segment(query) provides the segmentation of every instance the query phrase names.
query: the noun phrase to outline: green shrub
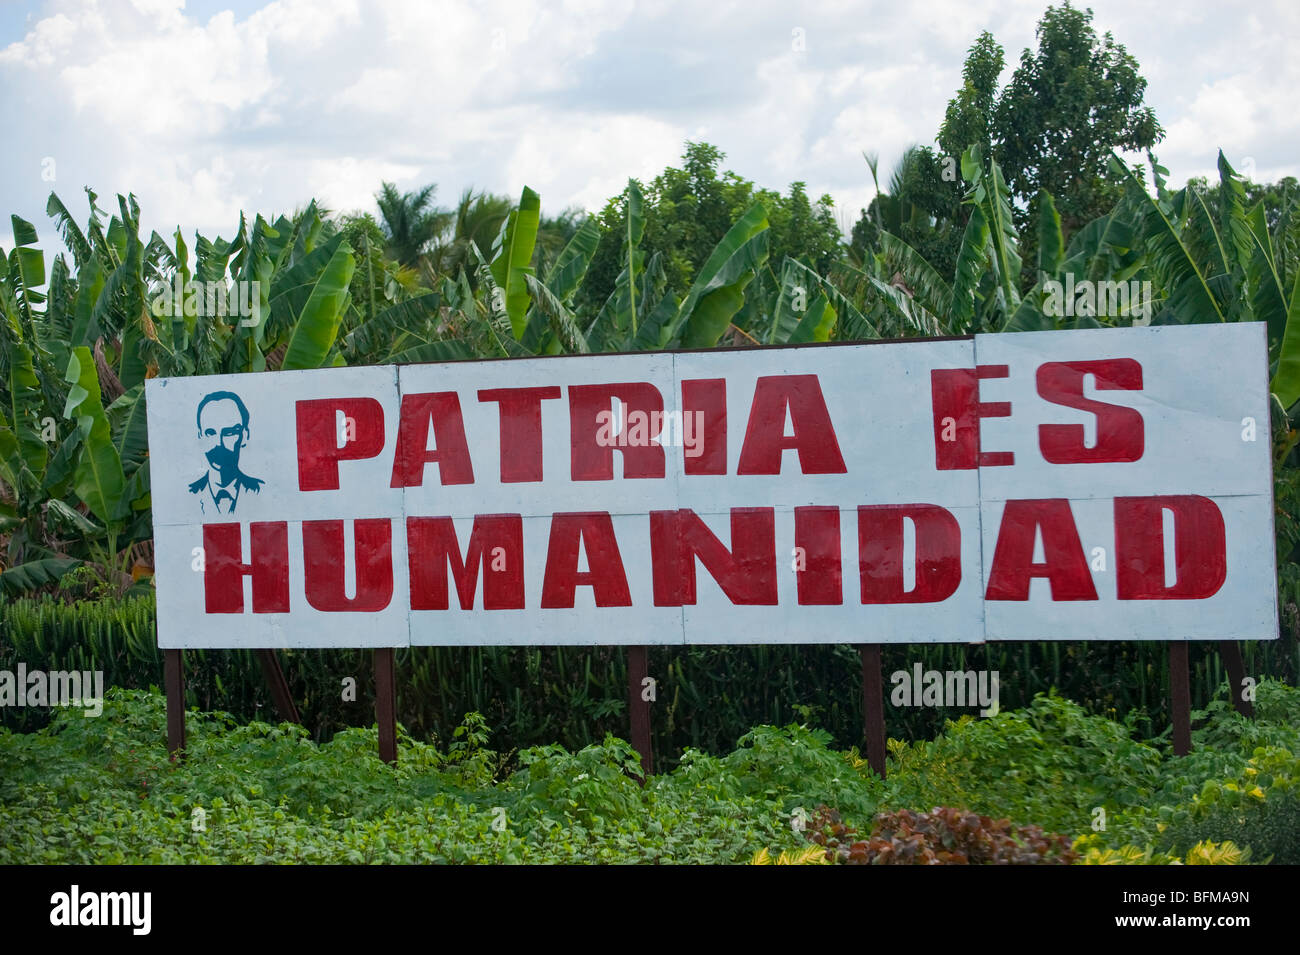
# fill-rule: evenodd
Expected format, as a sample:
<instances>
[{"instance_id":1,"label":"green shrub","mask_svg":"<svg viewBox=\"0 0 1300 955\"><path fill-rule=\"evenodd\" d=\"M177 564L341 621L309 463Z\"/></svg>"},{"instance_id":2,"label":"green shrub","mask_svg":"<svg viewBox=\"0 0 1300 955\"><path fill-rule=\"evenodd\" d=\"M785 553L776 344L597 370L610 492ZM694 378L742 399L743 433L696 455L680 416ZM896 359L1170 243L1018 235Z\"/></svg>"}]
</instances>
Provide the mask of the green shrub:
<instances>
[{"instance_id":1,"label":"green shrub","mask_svg":"<svg viewBox=\"0 0 1300 955\"><path fill-rule=\"evenodd\" d=\"M624 649L608 647L414 647L397 650L397 714L412 736L449 745L465 711L479 712L505 756L529 747L558 743L573 751L627 731L627 675ZM657 679L658 698L650 713L657 769L671 768L686 750L728 754L754 725L812 724L828 732L839 749L862 743L859 648L846 645L743 646L651 647L650 672ZM920 663L926 670L998 669L1003 710L1030 706L1035 695L1054 689L1092 715L1119 720L1136 732L1159 735L1167 726L1167 646L1116 642L1085 644L886 645L882 651L884 674ZM138 689L163 685L162 655L156 644L152 594L113 600L67 602L49 597L0 603L0 670L23 660L32 669L103 669L106 685ZM373 723L373 664L371 651L338 649L279 650L291 694L312 739L322 743L341 730ZM242 722L279 719L255 654L249 650L198 650L185 652L187 705L230 712ZM886 732L900 739L927 739L970 710L890 706L886 713ZM1282 641L1243 645L1248 673L1296 678L1297 646L1290 630ZM1194 644L1191 650L1194 701L1208 704L1225 676L1214 644ZM4 708L0 725L19 730L37 729L51 718L48 710ZM343 699L342 680L355 680L355 698Z\"/></svg>"},{"instance_id":2,"label":"green shrub","mask_svg":"<svg viewBox=\"0 0 1300 955\"><path fill-rule=\"evenodd\" d=\"M996 817L1003 816L1032 820L1054 831L1072 833L1086 830L1098 806L1112 812L1140 804L1157 781L1161 758L1159 750L1132 739L1126 726L1087 713L1079 705L1053 695L1037 697L1029 707L977 721L967 717L949 725L944 735L935 740L911 743L889 742L893 759L884 805L902 808L917 806L953 806Z\"/></svg>"},{"instance_id":3,"label":"green shrub","mask_svg":"<svg viewBox=\"0 0 1300 955\"><path fill-rule=\"evenodd\" d=\"M1249 848L1241 848L1231 841L1216 843L1208 841L1197 843L1182 858L1166 853L1157 853L1149 844L1144 848L1128 845L1117 848L1106 848L1097 836L1088 836L1077 839L1074 845L1075 852L1082 853L1078 863L1088 865L1236 865L1250 862L1253 851Z\"/></svg>"},{"instance_id":4,"label":"green shrub","mask_svg":"<svg viewBox=\"0 0 1300 955\"><path fill-rule=\"evenodd\" d=\"M1188 806L1163 806L1159 813L1163 827L1156 844L1159 848L1178 853L1197 843L1228 839L1249 846L1256 857L1280 864L1300 864L1300 757L1281 747L1262 747L1257 749L1239 774L1229 780L1209 779Z\"/></svg>"},{"instance_id":5,"label":"green shrub","mask_svg":"<svg viewBox=\"0 0 1300 955\"><path fill-rule=\"evenodd\" d=\"M376 729L343 729L322 745L297 725L240 722L225 713L189 712L187 759L167 759L164 699L156 692L110 690L100 718L60 709L47 727L33 733L0 733L0 863L521 862L731 863L751 860L760 846L778 860L801 859L803 808L837 804L827 848L859 856L958 861L1062 861L1068 846L1047 832L1065 833L1086 863L1288 861L1295 857L1297 765L1292 718L1300 691L1264 682L1253 724L1222 708L1208 714L1193 757L1172 757L1163 741L1137 743L1126 727L1084 713L1074 703L1051 697L980 722L959 721L935 742L895 747L888 780L882 781L855 754L831 749L829 733L802 726L756 727L722 757L688 749L675 769L641 781L638 755L615 736L574 751L553 744L526 749L511 761L492 748L485 718L470 713L441 746L414 740L399 727L399 762L391 766L378 760ZM1093 832L1091 806L1106 809L1105 831Z\"/></svg>"}]
</instances>

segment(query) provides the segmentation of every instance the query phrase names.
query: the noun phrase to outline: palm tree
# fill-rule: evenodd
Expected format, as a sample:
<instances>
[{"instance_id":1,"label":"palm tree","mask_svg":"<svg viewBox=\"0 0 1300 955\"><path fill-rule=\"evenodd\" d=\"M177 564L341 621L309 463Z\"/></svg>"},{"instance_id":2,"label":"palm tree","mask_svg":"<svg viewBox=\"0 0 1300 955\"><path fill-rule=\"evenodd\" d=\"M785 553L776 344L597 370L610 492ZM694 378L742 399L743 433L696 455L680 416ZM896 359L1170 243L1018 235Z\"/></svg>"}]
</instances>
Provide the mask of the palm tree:
<instances>
[{"instance_id":1,"label":"palm tree","mask_svg":"<svg viewBox=\"0 0 1300 955\"><path fill-rule=\"evenodd\" d=\"M450 235L440 235L427 263L438 274L455 276L463 266L467 273L473 273L474 259L468 245L473 241L486 256L514 204L508 197L484 192L476 193L472 187L464 189L454 213L447 213L447 225L450 229Z\"/></svg>"},{"instance_id":2,"label":"palm tree","mask_svg":"<svg viewBox=\"0 0 1300 955\"><path fill-rule=\"evenodd\" d=\"M904 239L944 272L949 272L954 264L964 220L962 213L960 183L948 178L943 159L927 147L913 145L906 149L891 172L887 186L882 190L878 176L878 155L863 152L877 193L853 227L850 244L850 260L856 267L863 267L870 255L881 252L880 235L887 232Z\"/></svg>"},{"instance_id":3,"label":"palm tree","mask_svg":"<svg viewBox=\"0 0 1300 955\"><path fill-rule=\"evenodd\" d=\"M395 185L385 180L376 199L382 218L382 230L387 241L388 253L404 267L416 268L430 246L446 229L452 217L449 212L432 205L437 185L431 184L415 192L399 193Z\"/></svg>"},{"instance_id":4,"label":"palm tree","mask_svg":"<svg viewBox=\"0 0 1300 955\"><path fill-rule=\"evenodd\" d=\"M548 272L560 253L590 215L579 206L571 206L552 217L543 215L540 220L534 256L534 264L538 275L543 275Z\"/></svg>"}]
</instances>

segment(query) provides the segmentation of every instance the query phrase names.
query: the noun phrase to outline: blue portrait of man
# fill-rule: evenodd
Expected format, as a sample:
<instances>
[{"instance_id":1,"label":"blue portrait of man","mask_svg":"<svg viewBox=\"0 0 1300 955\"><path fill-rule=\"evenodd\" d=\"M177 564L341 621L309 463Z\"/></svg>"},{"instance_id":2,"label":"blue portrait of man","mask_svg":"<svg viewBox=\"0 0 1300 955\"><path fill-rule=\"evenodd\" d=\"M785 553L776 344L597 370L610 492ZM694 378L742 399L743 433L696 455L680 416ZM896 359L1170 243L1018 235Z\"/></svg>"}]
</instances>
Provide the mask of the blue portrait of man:
<instances>
[{"instance_id":1,"label":"blue portrait of man","mask_svg":"<svg viewBox=\"0 0 1300 955\"><path fill-rule=\"evenodd\" d=\"M202 513L223 515L234 513L242 493L259 493L264 481L244 474L240 468L241 451L249 442L249 412L240 397L232 392L217 391L208 394L200 401L196 413L198 435L208 466L204 474L188 486L190 493L197 495Z\"/></svg>"}]
</instances>

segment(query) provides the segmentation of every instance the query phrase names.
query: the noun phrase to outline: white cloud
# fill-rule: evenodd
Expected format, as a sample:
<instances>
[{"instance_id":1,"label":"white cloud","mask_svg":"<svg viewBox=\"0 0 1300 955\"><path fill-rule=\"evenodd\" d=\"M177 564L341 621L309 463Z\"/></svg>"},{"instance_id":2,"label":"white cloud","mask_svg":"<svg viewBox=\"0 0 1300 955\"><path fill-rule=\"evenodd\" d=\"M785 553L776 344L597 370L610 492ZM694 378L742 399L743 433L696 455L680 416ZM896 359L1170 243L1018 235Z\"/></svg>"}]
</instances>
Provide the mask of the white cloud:
<instances>
[{"instance_id":1,"label":"white cloud","mask_svg":"<svg viewBox=\"0 0 1300 955\"><path fill-rule=\"evenodd\" d=\"M878 151L884 178L908 144L932 142L970 44L986 28L1005 46L1009 71L1033 36L1046 0L990 0L917 6L838 0L793 9L774 0L703 5L682 0L567 0L560 4L458 0L275 0L245 13L194 14L179 0L49 0L0 54L0 115L7 146L0 154L0 213L28 217L51 246L55 238L43 206L52 186L74 211L85 208L80 187L93 184L108 209L116 192L135 191L147 228L231 234L240 212L289 212L313 196L332 209L369 208L383 178L409 189L437 181L439 201L449 205L466 185L516 195L525 183L541 193L547 213L575 203L596 211L633 176L646 180L680 157L684 140L706 138L728 154L724 165L772 189L802 178L814 197L828 191L850 224L872 193L862 149ZM1287 43L1300 29L1300 10L1280 0L1228 19L1204 1L1155 10L1119 0L1094 0L1095 25L1129 47L1150 82L1146 96L1170 134L1158 153L1176 181L1212 170L1219 146L1240 169L1253 159L1257 178L1296 173L1300 122L1290 100L1300 74ZM41 178L43 157L57 159L57 181Z\"/></svg>"}]
</instances>

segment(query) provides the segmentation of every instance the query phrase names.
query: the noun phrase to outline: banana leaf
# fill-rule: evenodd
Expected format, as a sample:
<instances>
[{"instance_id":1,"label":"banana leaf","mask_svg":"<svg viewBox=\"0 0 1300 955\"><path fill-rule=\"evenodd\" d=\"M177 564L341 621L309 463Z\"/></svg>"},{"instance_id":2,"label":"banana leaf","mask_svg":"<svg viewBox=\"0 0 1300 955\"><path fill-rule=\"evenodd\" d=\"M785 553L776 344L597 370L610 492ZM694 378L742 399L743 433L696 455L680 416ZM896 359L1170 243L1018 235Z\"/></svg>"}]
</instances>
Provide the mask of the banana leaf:
<instances>
[{"instance_id":1,"label":"banana leaf","mask_svg":"<svg viewBox=\"0 0 1300 955\"><path fill-rule=\"evenodd\" d=\"M310 291L289 337L287 350L281 366L282 371L322 367L335 344L341 321L350 300L348 288L355 268L355 263L349 246L344 242L336 245L329 261L310 287Z\"/></svg>"},{"instance_id":2,"label":"banana leaf","mask_svg":"<svg viewBox=\"0 0 1300 955\"><path fill-rule=\"evenodd\" d=\"M531 262L540 223L540 199L537 193L524 186L518 207L510 213L498 237L491 266L493 277L504 294L506 311L515 339L522 339L526 326L525 316L529 307L530 298L525 277L532 273Z\"/></svg>"},{"instance_id":3,"label":"banana leaf","mask_svg":"<svg viewBox=\"0 0 1300 955\"><path fill-rule=\"evenodd\" d=\"M107 525L119 519L129 511L129 501L124 499L125 479L120 456L112 440L111 430L100 399L100 387L93 358L89 349L83 346L72 350L65 379L71 386L64 412L64 418L75 418L83 439L75 467L74 490L95 516Z\"/></svg>"},{"instance_id":4,"label":"banana leaf","mask_svg":"<svg viewBox=\"0 0 1300 955\"><path fill-rule=\"evenodd\" d=\"M718 243L698 274L672 325L665 330L669 340L680 337L685 347L712 347L726 330L732 317L743 304L745 287L766 261L768 254L768 221L766 211L760 203L754 203L732 226Z\"/></svg>"}]
</instances>

